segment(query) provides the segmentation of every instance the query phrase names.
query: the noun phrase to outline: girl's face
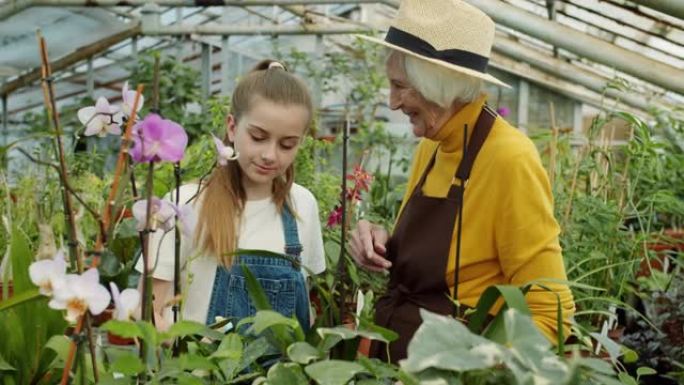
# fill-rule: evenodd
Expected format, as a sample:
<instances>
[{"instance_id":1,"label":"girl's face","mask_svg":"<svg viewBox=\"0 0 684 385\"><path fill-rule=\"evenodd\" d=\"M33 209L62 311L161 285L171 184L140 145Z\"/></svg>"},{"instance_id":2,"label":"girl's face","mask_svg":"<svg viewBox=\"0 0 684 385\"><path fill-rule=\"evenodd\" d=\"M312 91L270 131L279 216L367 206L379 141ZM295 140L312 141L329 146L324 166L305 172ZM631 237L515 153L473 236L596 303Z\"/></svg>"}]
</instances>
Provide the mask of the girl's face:
<instances>
[{"instance_id":1,"label":"girl's face","mask_svg":"<svg viewBox=\"0 0 684 385\"><path fill-rule=\"evenodd\" d=\"M305 106L293 104L278 104L258 96L252 100L250 109L243 114L240 121L236 122L232 115L228 116L227 121L229 138L239 153L238 162L243 172L243 178L242 182L249 199L255 199L264 198L270 195L273 180L283 174L294 160L309 120L309 112Z\"/></svg>"}]
</instances>

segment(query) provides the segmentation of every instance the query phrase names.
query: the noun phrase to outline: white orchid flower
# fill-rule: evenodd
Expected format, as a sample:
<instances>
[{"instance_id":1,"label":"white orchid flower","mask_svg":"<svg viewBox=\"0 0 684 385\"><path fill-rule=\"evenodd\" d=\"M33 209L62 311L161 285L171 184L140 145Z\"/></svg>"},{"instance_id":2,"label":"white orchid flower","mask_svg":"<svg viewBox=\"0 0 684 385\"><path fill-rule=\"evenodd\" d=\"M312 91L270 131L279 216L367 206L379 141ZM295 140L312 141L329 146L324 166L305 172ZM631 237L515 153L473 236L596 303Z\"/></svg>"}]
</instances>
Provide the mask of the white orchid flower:
<instances>
[{"instance_id":1,"label":"white orchid flower","mask_svg":"<svg viewBox=\"0 0 684 385\"><path fill-rule=\"evenodd\" d=\"M79 119L82 124L86 125L85 136L97 135L104 138L107 134L120 135L121 132L122 115L118 107L110 105L105 97L98 98L95 106L86 107L79 110L77 114Z\"/></svg>"},{"instance_id":2,"label":"white orchid flower","mask_svg":"<svg viewBox=\"0 0 684 385\"><path fill-rule=\"evenodd\" d=\"M176 214L176 209L172 203L152 196L151 202L152 201L150 225L151 230L156 231L159 227L166 232L171 230L174 228L175 224L174 218ZM147 200L138 200L132 207L132 211L137 223L137 230L142 231L145 229L147 213Z\"/></svg>"},{"instance_id":3,"label":"white orchid flower","mask_svg":"<svg viewBox=\"0 0 684 385\"><path fill-rule=\"evenodd\" d=\"M86 311L90 311L94 315L98 315L109 305L111 298L109 291L99 283L99 274L96 268L92 268L80 275L72 274L67 275L64 280L54 287L53 297L48 304L50 308L67 311L66 320L72 323L77 321Z\"/></svg>"},{"instance_id":4,"label":"white orchid flower","mask_svg":"<svg viewBox=\"0 0 684 385\"><path fill-rule=\"evenodd\" d=\"M56 253L52 259L47 259L34 262L29 267L29 275L32 282L39 287L39 291L42 295L51 296L55 287L59 285L65 278L67 265L65 259L63 251L61 250Z\"/></svg>"},{"instance_id":5,"label":"white orchid flower","mask_svg":"<svg viewBox=\"0 0 684 385\"><path fill-rule=\"evenodd\" d=\"M114 282L110 282L110 287L113 301L115 305L114 318L118 320L125 321L130 320L135 313L139 306L141 297L139 292L135 289L128 288L120 292L117 286Z\"/></svg>"},{"instance_id":6,"label":"white orchid flower","mask_svg":"<svg viewBox=\"0 0 684 385\"><path fill-rule=\"evenodd\" d=\"M122 104L121 109L123 113L126 117L130 117L133 111L133 106L135 98L136 92L135 90L129 90L128 83L129 82L125 82L122 89ZM144 102L144 98L142 93L139 98L139 101L137 106L136 113L140 111L142 107Z\"/></svg>"},{"instance_id":7,"label":"white orchid flower","mask_svg":"<svg viewBox=\"0 0 684 385\"><path fill-rule=\"evenodd\" d=\"M221 140L212 134L213 139L215 144L218 156L218 164L221 166L226 166L228 163L228 161L235 160L239 157L239 153L234 150L233 147L225 145L222 140Z\"/></svg>"}]
</instances>

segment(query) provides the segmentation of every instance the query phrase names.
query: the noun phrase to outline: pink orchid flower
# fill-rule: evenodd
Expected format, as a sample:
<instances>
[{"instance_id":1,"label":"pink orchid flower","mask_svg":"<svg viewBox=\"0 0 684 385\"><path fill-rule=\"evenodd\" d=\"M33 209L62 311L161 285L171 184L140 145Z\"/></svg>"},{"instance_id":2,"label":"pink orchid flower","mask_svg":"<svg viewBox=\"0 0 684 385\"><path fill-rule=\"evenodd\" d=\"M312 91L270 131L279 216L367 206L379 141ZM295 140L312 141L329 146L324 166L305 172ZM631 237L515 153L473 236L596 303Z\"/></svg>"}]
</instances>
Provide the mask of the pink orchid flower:
<instances>
[{"instance_id":1,"label":"pink orchid flower","mask_svg":"<svg viewBox=\"0 0 684 385\"><path fill-rule=\"evenodd\" d=\"M149 114L143 121L136 124L134 136L134 145L130 152L132 159L136 162L157 162L162 161L179 162L183 157L188 141L188 137L183 127L171 120L163 119L158 114Z\"/></svg>"},{"instance_id":2,"label":"pink orchid flower","mask_svg":"<svg viewBox=\"0 0 684 385\"><path fill-rule=\"evenodd\" d=\"M233 147L225 145L222 140L221 140L212 134L212 137L215 144L218 156L218 160L217 161L220 166L226 166L228 163L228 161L236 160L240 154L235 151Z\"/></svg>"}]
</instances>

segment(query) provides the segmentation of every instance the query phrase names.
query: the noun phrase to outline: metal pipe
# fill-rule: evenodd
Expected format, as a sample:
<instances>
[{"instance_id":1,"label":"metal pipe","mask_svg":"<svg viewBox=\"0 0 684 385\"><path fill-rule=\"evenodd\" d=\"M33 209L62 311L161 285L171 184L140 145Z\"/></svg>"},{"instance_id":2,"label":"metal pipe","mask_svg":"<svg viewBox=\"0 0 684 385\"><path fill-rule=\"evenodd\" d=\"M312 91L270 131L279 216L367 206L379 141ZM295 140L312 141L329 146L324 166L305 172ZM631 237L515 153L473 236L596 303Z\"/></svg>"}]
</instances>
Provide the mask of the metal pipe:
<instances>
[{"instance_id":1,"label":"metal pipe","mask_svg":"<svg viewBox=\"0 0 684 385\"><path fill-rule=\"evenodd\" d=\"M563 48L594 61L608 65L626 73L648 81L663 88L684 94L684 77L681 69L647 58L641 55L565 26L552 22L500 1L482 0L468 0L469 3L479 8L493 18L496 22L545 41L555 46Z\"/></svg>"},{"instance_id":2,"label":"metal pipe","mask_svg":"<svg viewBox=\"0 0 684 385\"><path fill-rule=\"evenodd\" d=\"M397 6L393 0L156 0L155 3L160 6L167 7L175 6L180 7L232 6L266 6L275 5L279 6L294 5L314 5L337 4L352 4L381 3L393 6ZM53 7L70 6L99 7L142 6L149 3L149 0L128 0L124 1L118 0L9 0L8 4L0 6L0 20L7 18L29 7Z\"/></svg>"},{"instance_id":3,"label":"metal pipe","mask_svg":"<svg viewBox=\"0 0 684 385\"><path fill-rule=\"evenodd\" d=\"M208 100L211 90L211 81L212 75L211 56L212 47L207 44L202 43L201 48L201 96L202 102L206 102Z\"/></svg>"},{"instance_id":4,"label":"metal pipe","mask_svg":"<svg viewBox=\"0 0 684 385\"><path fill-rule=\"evenodd\" d=\"M490 64L491 66L512 74L526 80L563 95L575 100L603 109L608 107L620 109L641 116L648 116L648 112L628 106L623 102L604 97L596 92L571 82L555 77L516 59L512 59L497 52L492 52Z\"/></svg>"},{"instance_id":5,"label":"metal pipe","mask_svg":"<svg viewBox=\"0 0 684 385\"><path fill-rule=\"evenodd\" d=\"M0 6L0 20L5 19L31 6L33 2L32 0L10 0L7 4Z\"/></svg>"},{"instance_id":6,"label":"metal pipe","mask_svg":"<svg viewBox=\"0 0 684 385\"><path fill-rule=\"evenodd\" d=\"M221 43L221 92L223 96L229 96L230 87L230 56L230 37L227 35L223 35Z\"/></svg>"},{"instance_id":7,"label":"metal pipe","mask_svg":"<svg viewBox=\"0 0 684 385\"><path fill-rule=\"evenodd\" d=\"M56 72L68 67L84 59L103 51L108 48L140 33L140 28L138 23L134 23L129 29L116 33L101 40L86 46L78 48L74 52L52 62L51 65L53 71ZM6 95L41 78L41 68L37 68L13 80L6 83L0 87L0 95Z\"/></svg>"},{"instance_id":8,"label":"metal pipe","mask_svg":"<svg viewBox=\"0 0 684 385\"><path fill-rule=\"evenodd\" d=\"M626 104L647 112L651 104L642 96L631 95L609 87L609 79L606 79L575 66L554 58L531 48L525 46L509 38L497 34L493 48L497 52L514 59L524 62L555 76L583 86L596 92L603 93L612 98L620 100Z\"/></svg>"},{"instance_id":9,"label":"metal pipe","mask_svg":"<svg viewBox=\"0 0 684 385\"><path fill-rule=\"evenodd\" d=\"M680 0L631 0L632 2L657 11L667 14L680 19L684 19L684 1Z\"/></svg>"},{"instance_id":10,"label":"metal pipe","mask_svg":"<svg viewBox=\"0 0 684 385\"><path fill-rule=\"evenodd\" d=\"M284 25L242 26L219 24L187 25L169 25L156 28L151 27L143 23L142 28L142 34L151 36L160 35L189 35L193 34L202 35L297 35L324 34L328 35L333 34L354 34L371 32L373 29L356 26L321 24L297 25L299 24Z\"/></svg>"}]
</instances>

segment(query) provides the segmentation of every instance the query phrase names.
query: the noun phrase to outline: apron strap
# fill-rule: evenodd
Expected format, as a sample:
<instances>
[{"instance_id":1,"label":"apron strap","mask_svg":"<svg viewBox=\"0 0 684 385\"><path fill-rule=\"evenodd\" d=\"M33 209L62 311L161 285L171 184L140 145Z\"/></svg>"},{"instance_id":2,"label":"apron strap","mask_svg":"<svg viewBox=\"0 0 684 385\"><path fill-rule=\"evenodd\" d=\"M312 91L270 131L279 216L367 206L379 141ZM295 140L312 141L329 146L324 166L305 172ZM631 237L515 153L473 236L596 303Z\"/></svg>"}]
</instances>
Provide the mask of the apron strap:
<instances>
[{"instance_id":1,"label":"apron strap","mask_svg":"<svg viewBox=\"0 0 684 385\"><path fill-rule=\"evenodd\" d=\"M454 176L454 181L459 180L459 184L452 184L448 194L449 199L458 199L459 190L464 190L471 173L474 162L492 127L496 119L497 115L489 106L485 105L480 114L477 121L469 142L467 139L467 125L464 131L464 145L463 156Z\"/></svg>"},{"instance_id":2,"label":"apron strap","mask_svg":"<svg viewBox=\"0 0 684 385\"><path fill-rule=\"evenodd\" d=\"M454 289L453 294L454 312L454 317L461 318L462 313L457 301L458 295L462 230L463 206L464 196L466 185L471 173L474 162L493 126L497 116L498 115L485 104L479 116L469 142L467 140L467 124L464 130L464 151L462 159L458 167L454 177L454 182L457 178L460 183L451 185L447 198L456 200L458 221L457 226L456 255L454 274Z\"/></svg>"}]
</instances>

